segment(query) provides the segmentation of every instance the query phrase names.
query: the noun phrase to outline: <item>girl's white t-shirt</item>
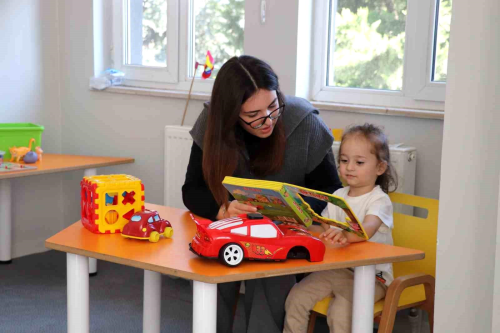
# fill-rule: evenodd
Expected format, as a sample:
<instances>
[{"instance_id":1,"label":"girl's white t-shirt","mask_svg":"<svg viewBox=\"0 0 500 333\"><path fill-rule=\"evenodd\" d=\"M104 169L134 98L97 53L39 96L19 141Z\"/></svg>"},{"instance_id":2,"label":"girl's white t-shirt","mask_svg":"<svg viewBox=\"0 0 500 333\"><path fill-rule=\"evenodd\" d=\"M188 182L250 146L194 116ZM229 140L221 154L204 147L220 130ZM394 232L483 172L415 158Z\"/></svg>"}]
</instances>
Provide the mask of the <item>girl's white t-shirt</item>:
<instances>
[{"instance_id":1,"label":"girl's white t-shirt","mask_svg":"<svg viewBox=\"0 0 500 333\"><path fill-rule=\"evenodd\" d=\"M361 224L366 215L374 215L380 218L383 223L375 233L368 241L386 244L393 245L392 233L393 223L393 206L388 195L377 185L372 191L363 195L355 197L348 196L350 187L346 187L339 189L333 193L333 195L344 198L360 222ZM384 264L377 264L376 269L377 279L381 282L388 286L393 280L393 270L391 262ZM328 203L327 207L322 211L322 216L340 221L345 223L347 215L342 209L335 205Z\"/></svg>"}]
</instances>

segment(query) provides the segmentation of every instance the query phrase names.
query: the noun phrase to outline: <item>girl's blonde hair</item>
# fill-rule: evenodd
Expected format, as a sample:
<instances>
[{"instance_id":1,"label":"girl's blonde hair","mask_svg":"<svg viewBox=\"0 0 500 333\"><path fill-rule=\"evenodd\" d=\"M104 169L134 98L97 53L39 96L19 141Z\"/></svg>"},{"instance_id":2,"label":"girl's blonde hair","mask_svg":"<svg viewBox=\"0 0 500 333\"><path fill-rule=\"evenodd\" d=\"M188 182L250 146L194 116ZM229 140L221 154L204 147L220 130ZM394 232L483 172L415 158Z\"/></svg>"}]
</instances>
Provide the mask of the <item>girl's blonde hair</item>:
<instances>
[{"instance_id":1,"label":"girl's blonde hair","mask_svg":"<svg viewBox=\"0 0 500 333\"><path fill-rule=\"evenodd\" d=\"M350 127L343 135L339 151L339 156L342 149L342 144L347 138L359 135L363 137L371 143L372 147L372 152L377 158L378 162L385 162L387 166L386 170L383 174L378 176L375 184L380 186L385 193L394 192L398 186L397 174L390 160L390 152L387 138L382 129L372 124L366 123L363 125L358 125Z\"/></svg>"}]
</instances>

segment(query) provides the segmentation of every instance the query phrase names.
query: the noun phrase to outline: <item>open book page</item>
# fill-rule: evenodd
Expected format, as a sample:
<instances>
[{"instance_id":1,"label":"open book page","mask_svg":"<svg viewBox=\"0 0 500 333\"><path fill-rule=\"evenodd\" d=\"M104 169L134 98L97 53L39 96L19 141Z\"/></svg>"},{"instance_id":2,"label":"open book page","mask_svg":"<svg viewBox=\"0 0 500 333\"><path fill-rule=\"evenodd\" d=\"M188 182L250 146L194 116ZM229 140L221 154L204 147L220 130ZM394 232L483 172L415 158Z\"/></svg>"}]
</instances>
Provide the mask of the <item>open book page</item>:
<instances>
[{"instance_id":1,"label":"open book page","mask_svg":"<svg viewBox=\"0 0 500 333\"><path fill-rule=\"evenodd\" d=\"M325 223L342 229L346 231L351 232L362 238L369 239L363 227L347 203L343 198L339 197L323 192L287 184L284 185L291 197L298 198L302 204L302 208L311 220L315 222ZM325 201L330 204L333 204L339 207L347 214L347 221L339 221L320 216L313 211L309 205L303 199L303 197L312 197L322 201Z\"/></svg>"},{"instance_id":2,"label":"open book page","mask_svg":"<svg viewBox=\"0 0 500 333\"><path fill-rule=\"evenodd\" d=\"M225 183L224 185L234 198L240 202L257 207L258 211L263 215L268 217L274 220L278 220L286 222L301 223L301 217L297 215L295 211L291 209L285 198L281 195L279 190L262 188L257 187L247 184L241 185L227 184Z\"/></svg>"},{"instance_id":3,"label":"open book page","mask_svg":"<svg viewBox=\"0 0 500 333\"><path fill-rule=\"evenodd\" d=\"M361 224L344 199L330 194L285 183L269 181L247 179L232 177L225 177L223 184L237 201L257 207L260 213L272 219L287 222L301 223L307 227L311 225L313 221L331 225L353 233L363 238L368 239L368 238ZM343 209L348 217L347 221L338 221L326 218L316 214L304 200L305 196L312 197L335 205Z\"/></svg>"}]
</instances>

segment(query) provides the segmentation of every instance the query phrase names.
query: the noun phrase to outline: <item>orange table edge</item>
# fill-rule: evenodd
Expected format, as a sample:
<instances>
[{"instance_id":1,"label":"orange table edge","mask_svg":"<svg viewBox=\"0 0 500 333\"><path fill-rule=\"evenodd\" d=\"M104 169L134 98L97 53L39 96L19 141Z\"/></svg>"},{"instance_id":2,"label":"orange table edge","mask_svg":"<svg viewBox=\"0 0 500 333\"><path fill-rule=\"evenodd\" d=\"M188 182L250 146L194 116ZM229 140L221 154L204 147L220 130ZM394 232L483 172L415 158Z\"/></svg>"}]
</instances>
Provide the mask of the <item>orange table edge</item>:
<instances>
[{"instance_id":1,"label":"orange table edge","mask_svg":"<svg viewBox=\"0 0 500 333\"><path fill-rule=\"evenodd\" d=\"M198 281L209 283L220 283L325 270L423 259L425 254L421 251L369 242L353 244L340 248L327 247L323 262L311 262L301 259L293 259L282 262L273 262L245 261L237 267L228 267L221 264L216 260L201 258L189 251L188 245L196 232L196 228L187 211L153 204L146 204L146 208L157 210L162 217L170 221L174 230L174 236L170 239L161 238L159 242L153 243L147 241L124 238L119 234L94 234L84 228L79 221L46 240L45 244L47 248L94 258Z\"/></svg>"}]
</instances>

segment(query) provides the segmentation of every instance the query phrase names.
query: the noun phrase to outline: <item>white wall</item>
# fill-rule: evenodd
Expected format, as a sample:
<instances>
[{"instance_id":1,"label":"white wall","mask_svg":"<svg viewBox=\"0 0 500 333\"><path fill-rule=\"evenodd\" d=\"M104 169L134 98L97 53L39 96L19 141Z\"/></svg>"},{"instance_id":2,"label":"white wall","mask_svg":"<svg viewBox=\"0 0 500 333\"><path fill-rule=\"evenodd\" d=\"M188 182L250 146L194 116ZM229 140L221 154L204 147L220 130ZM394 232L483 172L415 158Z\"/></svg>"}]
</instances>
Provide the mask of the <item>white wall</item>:
<instances>
[{"instance_id":1,"label":"white wall","mask_svg":"<svg viewBox=\"0 0 500 333\"><path fill-rule=\"evenodd\" d=\"M494 261L498 262L496 244L497 238L500 156L500 137L498 127L500 123L500 100L497 89L500 85L500 30L498 24L500 13L500 2L496 0L454 1L453 6L449 58L441 176L440 207L438 233L435 332L468 332L487 333L499 330L492 330L493 313L498 313L498 308L492 311L495 280L500 278ZM499 300L496 294L496 307Z\"/></svg>"},{"instance_id":2,"label":"white wall","mask_svg":"<svg viewBox=\"0 0 500 333\"><path fill-rule=\"evenodd\" d=\"M61 153L61 117L59 87L59 65L57 11L57 0L3 0L0 5L0 75L0 122L33 122L44 126L45 130L42 135L42 147L45 152ZM62 189L61 175L47 175L12 180L12 193L13 243L12 256L16 257L44 250L44 240L60 230L63 224Z\"/></svg>"},{"instance_id":3,"label":"white wall","mask_svg":"<svg viewBox=\"0 0 500 333\"><path fill-rule=\"evenodd\" d=\"M59 10L61 18L59 27L61 62L62 149L63 153L132 157L136 160L134 164L98 169L103 173L122 173L131 174L140 178L144 184L146 201L163 205L163 181L164 127L169 124L180 125L185 104L185 99L176 99L95 92L88 89L89 78L93 75L93 46L92 1L59 1ZM65 222L69 224L79 219L79 191L75 183L81 179L81 173L66 173L64 180L64 206L68 208L64 215ZM202 108L202 102L191 100L185 122L192 126Z\"/></svg>"}]
</instances>

